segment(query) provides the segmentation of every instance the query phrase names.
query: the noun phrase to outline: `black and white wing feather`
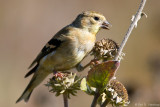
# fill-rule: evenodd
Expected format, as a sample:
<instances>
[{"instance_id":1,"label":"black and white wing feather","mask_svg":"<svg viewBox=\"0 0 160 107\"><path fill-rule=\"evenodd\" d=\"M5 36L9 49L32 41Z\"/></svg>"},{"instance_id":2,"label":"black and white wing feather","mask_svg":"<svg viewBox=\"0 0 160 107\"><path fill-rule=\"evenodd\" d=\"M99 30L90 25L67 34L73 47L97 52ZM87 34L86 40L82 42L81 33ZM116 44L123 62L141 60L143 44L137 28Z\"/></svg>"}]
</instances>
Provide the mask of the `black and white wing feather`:
<instances>
[{"instance_id":1,"label":"black and white wing feather","mask_svg":"<svg viewBox=\"0 0 160 107\"><path fill-rule=\"evenodd\" d=\"M61 45L62 41L57 39L52 38L43 48L41 51L32 63L29 67L29 68L34 67L32 66L36 63L40 63L39 62L42 58L50 53L55 50Z\"/></svg>"},{"instance_id":2,"label":"black and white wing feather","mask_svg":"<svg viewBox=\"0 0 160 107\"><path fill-rule=\"evenodd\" d=\"M52 38L43 48L41 51L35 59L31 64L29 67L29 70L32 66L33 67L25 76L25 78L29 76L35 72L38 66L41 59L45 56L54 51L61 45L62 41L55 38ZM38 64L35 66L33 65Z\"/></svg>"}]
</instances>

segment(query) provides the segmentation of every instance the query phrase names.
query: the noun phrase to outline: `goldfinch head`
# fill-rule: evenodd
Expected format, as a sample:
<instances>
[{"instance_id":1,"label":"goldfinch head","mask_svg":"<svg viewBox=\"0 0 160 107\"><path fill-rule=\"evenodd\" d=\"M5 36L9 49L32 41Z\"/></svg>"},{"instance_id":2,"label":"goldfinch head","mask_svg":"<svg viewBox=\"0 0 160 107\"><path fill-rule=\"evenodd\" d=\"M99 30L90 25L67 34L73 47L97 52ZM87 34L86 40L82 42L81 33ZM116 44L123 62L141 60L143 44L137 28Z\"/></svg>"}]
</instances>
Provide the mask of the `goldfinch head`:
<instances>
[{"instance_id":1,"label":"goldfinch head","mask_svg":"<svg viewBox=\"0 0 160 107\"><path fill-rule=\"evenodd\" d=\"M104 16L105 15L103 15L100 13L93 11L87 11L83 12L77 16L77 17L73 22L72 24L76 27L88 30L90 32L96 34L99 30L100 28L109 29L110 24L109 23Z\"/></svg>"}]
</instances>

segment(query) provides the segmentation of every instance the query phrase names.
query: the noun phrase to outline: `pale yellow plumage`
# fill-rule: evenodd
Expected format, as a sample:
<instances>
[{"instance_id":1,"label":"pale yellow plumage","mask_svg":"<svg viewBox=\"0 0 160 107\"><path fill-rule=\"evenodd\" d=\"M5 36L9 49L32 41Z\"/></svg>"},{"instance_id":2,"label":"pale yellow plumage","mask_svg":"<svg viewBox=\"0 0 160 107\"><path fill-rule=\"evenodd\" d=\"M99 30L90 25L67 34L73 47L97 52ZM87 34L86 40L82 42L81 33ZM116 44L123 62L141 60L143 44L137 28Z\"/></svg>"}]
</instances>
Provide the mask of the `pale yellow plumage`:
<instances>
[{"instance_id":1,"label":"pale yellow plumage","mask_svg":"<svg viewBox=\"0 0 160 107\"><path fill-rule=\"evenodd\" d=\"M24 99L25 102L27 102L34 88L40 84L49 74L55 71L63 71L68 70L77 66L92 49L94 45L96 39L96 35L100 28L104 28L108 29L108 27L109 23L108 23L103 15L99 13L91 11L87 11L78 15L76 19L69 25L65 27L56 34L55 35L44 47L40 53L37 57L33 62L29 68L33 67L31 70L25 77L27 77L33 73L35 73L34 74L29 84L25 90L22 95L17 101L18 102ZM32 66L36 63L35 67Z\"/></svg>"}]
</instances>

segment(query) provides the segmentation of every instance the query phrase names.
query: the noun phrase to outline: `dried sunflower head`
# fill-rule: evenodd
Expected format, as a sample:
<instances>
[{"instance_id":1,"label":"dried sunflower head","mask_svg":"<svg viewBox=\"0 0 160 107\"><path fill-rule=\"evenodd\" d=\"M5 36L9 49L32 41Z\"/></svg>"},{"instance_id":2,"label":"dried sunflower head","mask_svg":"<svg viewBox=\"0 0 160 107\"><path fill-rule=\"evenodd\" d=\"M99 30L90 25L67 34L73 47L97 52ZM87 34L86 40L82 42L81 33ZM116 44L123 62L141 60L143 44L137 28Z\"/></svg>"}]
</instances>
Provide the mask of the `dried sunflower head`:
<instances>
[{"instance_id":1,"label":"dried sunflower head","mask_svg":"<svg viewBox=\"0 0 160 107\"><path fill-rule=\"evenodd\" d=\"M92 55L94 55L95 59L101 59L105 61L113 59L117 52L119 48L119 45L114 41L110 39L103 39L101 40L96 42L94 47L92 51Z\"/></svg>"}]
</instances>

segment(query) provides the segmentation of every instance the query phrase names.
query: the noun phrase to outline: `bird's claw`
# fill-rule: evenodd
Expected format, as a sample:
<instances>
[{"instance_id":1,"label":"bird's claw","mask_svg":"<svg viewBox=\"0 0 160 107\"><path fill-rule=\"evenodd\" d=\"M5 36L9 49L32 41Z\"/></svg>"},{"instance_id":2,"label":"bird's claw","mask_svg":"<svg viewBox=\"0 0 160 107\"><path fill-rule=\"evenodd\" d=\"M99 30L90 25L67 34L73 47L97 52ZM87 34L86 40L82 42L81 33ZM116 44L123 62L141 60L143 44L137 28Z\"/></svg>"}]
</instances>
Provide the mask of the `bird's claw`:
<instances>
[{"instance_id":1,"label":"bird's claw","mask_svg":"<svg viewBox=\"0 0 160 107\"><path fill-rule=\"evenodd\" d=\"M79 63L76 67L77 71L80 72L84 70L84 67L80 64Z\"/></svg>"}]
</instances>

